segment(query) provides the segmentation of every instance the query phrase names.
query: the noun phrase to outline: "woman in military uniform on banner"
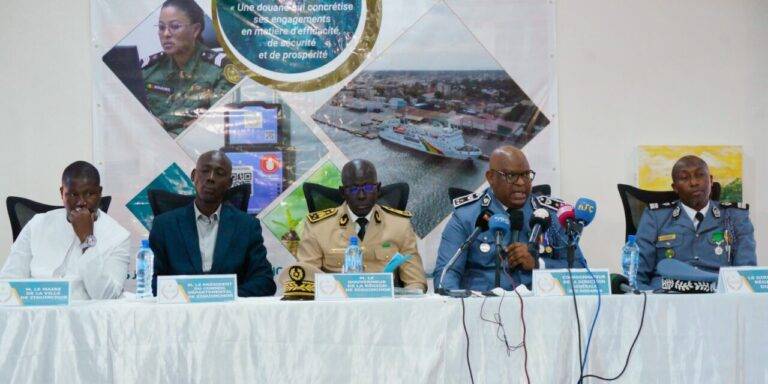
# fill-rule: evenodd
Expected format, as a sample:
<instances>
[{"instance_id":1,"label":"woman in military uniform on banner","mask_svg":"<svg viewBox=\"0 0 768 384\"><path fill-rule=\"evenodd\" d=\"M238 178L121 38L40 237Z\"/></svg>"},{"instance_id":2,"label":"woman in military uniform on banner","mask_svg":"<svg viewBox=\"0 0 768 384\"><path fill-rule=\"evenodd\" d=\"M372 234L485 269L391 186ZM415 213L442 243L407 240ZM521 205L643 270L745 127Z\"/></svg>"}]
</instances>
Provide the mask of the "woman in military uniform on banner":
<instances>
[{"instance_id":1,"label":"woman in military uniform on banner","mask_svg":"<svg viewBox=\"0 0 768 384\"><path fill-rule=\"evenodd\" d=\"M240 73L223 52L216 52L204 45L201 37L205 26L204 11L192 0L166 0L162 5L157 27L158 35L163 51L142 59L142 75L147 93L147 106L166 130L174 137L178 135L233 87L241 78Z\"/></svg>"}]
</instances>

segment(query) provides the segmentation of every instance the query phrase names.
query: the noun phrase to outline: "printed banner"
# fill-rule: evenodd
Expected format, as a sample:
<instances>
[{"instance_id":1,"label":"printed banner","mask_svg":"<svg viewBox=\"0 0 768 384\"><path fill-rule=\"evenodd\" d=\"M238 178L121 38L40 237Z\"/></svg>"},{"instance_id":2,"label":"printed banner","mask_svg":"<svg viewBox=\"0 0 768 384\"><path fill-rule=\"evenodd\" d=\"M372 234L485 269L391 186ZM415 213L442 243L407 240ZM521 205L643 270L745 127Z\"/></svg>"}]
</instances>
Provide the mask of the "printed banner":
<instances>
[{"instance_id":1,"label":"printed banner","mask_svg":"<svg viewBox=\"0 0 768 384\"><path fill-rule=\"evenodd\" d=\"M168 3L158 0L94 0L92 5L94 157L101 172L105 192L114 198L109 213L133 233L136 248L148 232L153 216L145 195L150 188L182 194L194 194L189 176L199 155L216 148L225 151L233 162L233 185L249 183L252 189L247 211L261 220L264 239L275 274L292 262L301 237L300 228L308 210L301 184L308 181L336 189L340 183L340 169L349 159L364 158L374 162L383 185L406 181L411 186L408 204L426 273L433 271L442 230L453 211L447 188L475 191L485 189L489 155L495 147L506 144L522 147L537 175L535 184L549 184L556 196L559 189L559 154L555 65L555 4L539 0L176 0Z\"/></svg>"}]
</instances>

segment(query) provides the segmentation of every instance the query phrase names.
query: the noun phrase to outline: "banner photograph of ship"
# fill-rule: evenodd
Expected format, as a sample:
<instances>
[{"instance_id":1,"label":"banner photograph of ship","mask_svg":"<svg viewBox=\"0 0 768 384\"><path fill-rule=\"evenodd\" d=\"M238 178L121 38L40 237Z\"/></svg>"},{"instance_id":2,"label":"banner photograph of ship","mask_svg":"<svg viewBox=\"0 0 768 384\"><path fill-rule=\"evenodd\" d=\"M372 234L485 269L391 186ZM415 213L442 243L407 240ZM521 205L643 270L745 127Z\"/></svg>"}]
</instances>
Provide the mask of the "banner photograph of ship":
<instances>
[{"instance_id":1,"label":"banner photograph of ship","mask_svg":"<svg viewBox=\"0 0 768 384\"><path fill-rule=\"evenodd\" d=\"M409 182L411 190L407 208L414 213L413 224L418 235L423 237L453 211L446 191L450 186L474 191L483 183L488 157L493 149L503 144L510 144L522 148L549 124L549 120L499 65L487 50L481 45L447 6L438 4L311 116L318 125L348 158L368 158L377 165L379 178L383 185L396 182Z\"/></svg>"}]
</instances>

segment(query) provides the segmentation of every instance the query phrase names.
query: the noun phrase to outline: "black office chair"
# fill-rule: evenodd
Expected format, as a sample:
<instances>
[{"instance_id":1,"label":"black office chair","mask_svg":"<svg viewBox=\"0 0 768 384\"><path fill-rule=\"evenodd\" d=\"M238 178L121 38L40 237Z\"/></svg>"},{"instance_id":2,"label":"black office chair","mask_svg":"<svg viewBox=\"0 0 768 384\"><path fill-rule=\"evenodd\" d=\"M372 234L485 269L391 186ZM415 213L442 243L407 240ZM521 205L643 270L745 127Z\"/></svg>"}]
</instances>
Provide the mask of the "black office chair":
<instances>
[{"instance_id":1,"label":"black office chair","mask_svg":"<svg viewBox=\"0 0 768 384\"><path fill-rule=\"evenodd\" d=\"M32 218L35 214L42 213L61 208L64 206L50 205L41 203L25 198L13 196L9 196L6 200L7 210L11 227L14 242L23 228ZM102 196L100 203L100 208L103 212L107 212L111 202L111 196Z\"/></svg>"},{"instance_id":2,"label":"black office chair","mask_svg":"<svg viewBox=\"0 0 768 384\"><path fill-rule=\"evenodd\" d=\"M313 183L305 182L302 186L307 206L309 212L315 212L325 209L337 207L343 203L344 199L338 188L333 188ZM377 201L378 204L388 206L400 210L406 210L410 189L407 183L401 182L382 186L381 190L381 194Z\"/></svg>"},{"instance_id":3,"label":"black office chair","mask_svg":"<svg viewBox=\"0 0 768 384\"><path fill-rule=\"evenodd\" d=\"M150 189L148 192L148 199L154 216L157 216L168 211L191 204L195 200L195 195L183 195L164 190L156 189ZM231 188L225 192L224 201L230 203L235 207L240 210L247 213L248 204L251 194L251 184L242 184Z\"/></svg>"},{"instance_id":4,"label":"black office chair","mask_svg":"<svg viewBox=\"0 0 768 384\"><path fill-rule=\"evenodd\" d=\"M637 226L646 207L652 203L657 203L674 202L680 198L675 191L655 191L643 190L629 185L621 184L617 184L618 190L624 210L625 222L625 239L630 235L635 235L637 231ZM717 201L720 199L721 189L720 183L713 182L711 192L711 199Z\"/></svg>"},{"instance_id":5,"label":"black office chair","mask_svg":"<svg viewBox=\"0 0 768 384\"><path fill-rule=\"evenodd\" d=\"M551 195L551 186L547 184L540 184L532 187L531 194L539 196L547 196ZM455 198L467 195L473 192L461 188L449 187L448 190L449 201L452 203Z\"/></svg>"}]
</instances>

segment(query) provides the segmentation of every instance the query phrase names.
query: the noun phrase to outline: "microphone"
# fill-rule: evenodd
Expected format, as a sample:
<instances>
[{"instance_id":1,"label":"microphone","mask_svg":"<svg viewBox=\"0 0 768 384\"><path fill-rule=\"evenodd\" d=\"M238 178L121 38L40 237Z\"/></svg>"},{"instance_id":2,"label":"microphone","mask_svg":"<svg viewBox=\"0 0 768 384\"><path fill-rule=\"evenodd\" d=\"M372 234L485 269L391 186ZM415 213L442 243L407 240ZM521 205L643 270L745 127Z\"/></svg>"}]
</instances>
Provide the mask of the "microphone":
<instances>
[{"instance_id":1,"label":"microphone","mask_svg":"<svg viewBox=\"0 0 768 384\"><path fill-rule=\"evenodd\" d=\"M575 219L575 214L574 210L572 206L568 204L564 204L558 209L557 213L557 217L558 221L563 228L570 228L571 224Z\"/></svg>"},{"instance_id":2,"label":"microphone","mask_svg":"<svg viewBox=\"0 0 768 384\"><path fill-rule=\"evenodd\" d=\"M615 274L610 274L611 284L611 292L614 294L619 294L632 293L636 294L640 293L629 285L629 281L627 277L623 275L613 273Z\"/></svg>"},{"instance_id":3,"label":"microphone","mask_svg":"<svg viewBox=\"0 0 768 384\"><path fill-rule=\"evenodd\" d=\"M507 214L497 213L492 216L489 221L489 228L494 235L495 240L495 244L497 248L502 247L503 238L509 233L511 224L510 225L510 220Z\"/></svg>"},{"instance_id":4,"label":"microphone","mask_svg":"<svg viewBox=\"0 0 768 384\"><path fill-rule=\"evenodd\" d=\"M531 218L529 224L531 231L528 241L529 251L532 255L538 254L536 241L540 234L546 231L551 226L551 219L548 210L543 208L539 208L534 210Z\"/></svg>"},{"instance_id":5,"label":"microphone","mask_svg":"<svg viewBox=\"0 0 768 384\"><path fill-rule=\"evenodd\" d=\"M453 267L459 255L465 251L474 241L480 233L488 230L489 226L489 220L494 213L488 209L483 209L479 214L476 220L474 230L454 254L441 272L441 275L439 285L436 289L436 292L442 294L452 294L449 292L445 292L443 285L443 281L447 270ZM459 291L465 291L464 289ZM458 297L462 297L460 294Z\"/></svg>"},{"instance_id":6,"label":"microphone","mask_svg":"<svg viewBox=\"0 0 768 384\"><path fill-rule=\"evenodd\" d=\"M594 218L596 214L596 201L586 198L579 198L576 203L574 211L575 219L577 224L575 228L577 235L580 235L584 227L590 224Z\"/></svg>"},{"instance_id":7,"label":"microphone","mask_svg":"<svg viewBox=\"0 0 768 384\"><path fill-rule=\"evenodd\" d=\"M511 238L511 242L519 242L520 234L524 226L524 214L522 210L513 210L509 212L510 226L511 234L512 232Z\"/></svg>"},{"instance_id":8,"label":"microphone","mask_svg":"<svg viewBox=\"0 0 768 384\"><path fill-rule=\"evenodd\" d=\"M492 216L489 222L489 229L494 233L496 252L497 257L495 259L495 283L494 287L500 287L501 265L501 259L503 251L503 244L502 244L504 237L510 232L510 222L509 215L502 213L497 213Z\"/></svg>"}]
</instances>

